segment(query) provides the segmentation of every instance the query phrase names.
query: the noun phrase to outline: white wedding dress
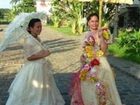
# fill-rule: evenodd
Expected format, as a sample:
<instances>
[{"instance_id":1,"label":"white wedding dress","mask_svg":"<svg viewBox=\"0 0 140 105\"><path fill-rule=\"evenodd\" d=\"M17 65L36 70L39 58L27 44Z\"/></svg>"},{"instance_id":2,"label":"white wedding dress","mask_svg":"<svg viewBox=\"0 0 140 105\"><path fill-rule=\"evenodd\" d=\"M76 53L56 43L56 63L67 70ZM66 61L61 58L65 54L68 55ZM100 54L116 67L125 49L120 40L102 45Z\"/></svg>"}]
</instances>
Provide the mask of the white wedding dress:
<instances>
[{"instance_id":1,"label":"white wedding dress","mask_svg":"<svg viewBox=\"0 0 140 105\"><path fill-rule=\"evenodd\" d=\"M7 101L6 105L64 105L65 103L58 89L54 80L53 74L51 68L51 64L47 58L48 57L37 60L31 61L26 61L22 68L21 69L16 76L9 89L9 97ZM42 50L43 50L43 48L40 42L30 35L27 35L25 38L24 49L26 58Z\"/></svg>"}]
</instances>

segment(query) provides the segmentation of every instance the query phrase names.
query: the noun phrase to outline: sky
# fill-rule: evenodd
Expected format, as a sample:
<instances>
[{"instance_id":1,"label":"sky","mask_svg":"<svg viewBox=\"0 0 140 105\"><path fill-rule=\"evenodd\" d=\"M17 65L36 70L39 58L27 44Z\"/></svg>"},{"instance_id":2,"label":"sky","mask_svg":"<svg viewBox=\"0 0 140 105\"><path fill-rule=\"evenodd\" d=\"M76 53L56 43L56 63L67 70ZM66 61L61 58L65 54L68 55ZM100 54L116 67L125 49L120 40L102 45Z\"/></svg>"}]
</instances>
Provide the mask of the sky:
<instances>
[{"instance_id":1,"label":"sky","mask_svg":"<svg viewBox=\"0 0 140 105\"><path fill-rule=\"evenodd\" d=\"M0 8L11 8L12 6L10 3L11 0L0 0Z\"/></svg>"}]
</instances>

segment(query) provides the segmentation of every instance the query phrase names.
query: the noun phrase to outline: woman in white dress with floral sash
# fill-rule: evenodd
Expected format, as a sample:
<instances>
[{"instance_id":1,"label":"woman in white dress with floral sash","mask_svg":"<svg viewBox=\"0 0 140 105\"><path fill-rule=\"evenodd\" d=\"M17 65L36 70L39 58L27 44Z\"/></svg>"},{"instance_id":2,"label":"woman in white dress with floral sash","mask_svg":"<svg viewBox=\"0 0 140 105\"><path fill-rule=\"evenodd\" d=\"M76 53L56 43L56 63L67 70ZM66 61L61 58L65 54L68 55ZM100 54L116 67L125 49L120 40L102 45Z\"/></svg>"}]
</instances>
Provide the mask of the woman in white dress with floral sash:
<instances>
[{"instance_id":1,"label":"woman in white dress with floral sash","mask_svg":"<svg viewBox=\"0 0 140 105\"><path fill-rule=\"evenodd\" d=\"M90 31L86 32L82 47L83 51L83 54L80 59L82 64L81 68L76 74L72 83L72 88L70 92L72 97L71 100L71 105L122 105L118 91L116 87L114 76L111 68L105 56L106 55L106 51L108 46L107 41L109 40L108 31L107 29L100 29L98 28L99 22L99 18L97 14L95 13L91 14L87 17L87 22Z\"/></svg>"},{"instance_id":2,"label":"woman in white dress with floral sash","mask_svg":"<svg viewBox=\"0 0 140 105\"><path fill-rule=\"evenodd\" d=\"M65 103L55 83L52 71L51 64L47 58L50 54L50 51L42 46L40 40L38 36L41 32L42 28L41 20L29 14L26 14L28 15L24 17L31 17L31 21L30 19L28 24L27 31L29 32L23 32L24 34L24 46L23 44L26 62L16 76L9 89L9 97L6 103L6 105L64 105ZM24 28L24 26L21 26L21 28ZM26 19L23 21L27 21ZM37 16L38 14L34 15ZM19 28L20 30L20 27L16 27ZM12 31L13 32L16 30Z\"/></svg>"}]
</instances>

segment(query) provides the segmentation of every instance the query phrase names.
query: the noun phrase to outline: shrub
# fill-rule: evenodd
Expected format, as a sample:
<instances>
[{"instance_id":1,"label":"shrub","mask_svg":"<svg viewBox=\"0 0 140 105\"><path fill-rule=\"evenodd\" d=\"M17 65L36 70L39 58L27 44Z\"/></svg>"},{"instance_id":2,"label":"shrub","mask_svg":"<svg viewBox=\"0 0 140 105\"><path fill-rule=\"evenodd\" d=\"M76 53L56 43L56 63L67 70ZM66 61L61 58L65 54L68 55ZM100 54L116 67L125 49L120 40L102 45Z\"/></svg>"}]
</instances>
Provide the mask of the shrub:
<instances>
[{"instance_id":1,"label":"shrub","mask_svg":"<svg viewBox=\"0 0 140 105\"><path fill-rule=\"evenodd\" d=\"M121 32L118 37L117 39L116 37L116 42L118 43L120 47L125 48L127 48L125 52L126 52L126 53L131 55L136 54L140 56L140 52L139 54L140 50L140 32L136 31L132 32Z\"/></svg>"}]
</instances>

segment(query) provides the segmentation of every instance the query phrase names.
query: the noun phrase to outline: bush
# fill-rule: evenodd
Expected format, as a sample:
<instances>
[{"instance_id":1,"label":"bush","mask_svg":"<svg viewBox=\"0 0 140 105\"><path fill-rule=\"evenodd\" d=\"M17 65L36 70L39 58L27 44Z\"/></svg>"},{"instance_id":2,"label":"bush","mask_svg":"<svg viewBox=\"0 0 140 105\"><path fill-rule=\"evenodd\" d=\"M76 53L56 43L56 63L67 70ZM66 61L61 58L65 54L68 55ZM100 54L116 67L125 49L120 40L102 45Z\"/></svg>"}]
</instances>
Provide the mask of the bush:
<instances>
[{"instance_id":1,"label":"bush","mask_svg":"<svg viewBox=\"0 0 140 105\"><path fill-rule=\"evenodd\" d=\"M129 55L133 54L131 55L136 54L140 56L140 52L139 54L140 50L140 32L135 31L133 32L121 32L119 36L116 40L120 47L124 48L128 48L126 49L126 53L131 54Z\"/></svg>"},{"instance_id":2,"label":"bush","mask_svg":"<svg viewBox=\"0 0 140 105\"><path fill-rule=\"evenodd\" d=\"M120 57L133 61L140 63L140 32L136 31L132 32L121 31L119 35L116 39L114 43L113 44L109 46L109 52L119 57Z\"/></svg>"}]
</instances>

